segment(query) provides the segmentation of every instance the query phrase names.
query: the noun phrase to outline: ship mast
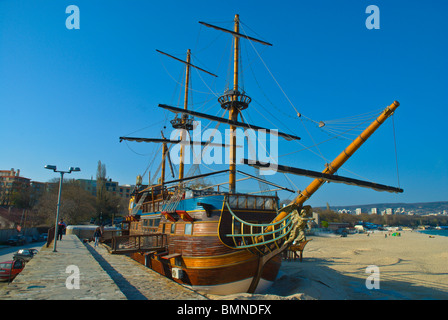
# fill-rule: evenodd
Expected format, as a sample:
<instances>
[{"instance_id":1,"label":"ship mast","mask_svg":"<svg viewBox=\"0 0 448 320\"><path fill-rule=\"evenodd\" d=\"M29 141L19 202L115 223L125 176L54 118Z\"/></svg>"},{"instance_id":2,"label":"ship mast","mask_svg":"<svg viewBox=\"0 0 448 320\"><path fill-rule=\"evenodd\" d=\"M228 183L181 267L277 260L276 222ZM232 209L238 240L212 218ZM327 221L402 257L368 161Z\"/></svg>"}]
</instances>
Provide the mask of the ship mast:
<instances>
[{"instance_id":1,"label":"ship mast","mask_svg":"<svg viewBox=\"0 0 448 320\"><path fill-rule=\"evenodd\" d=\"M162 151L161 176L160 181L161 179L162 191L165 180L165 174L166 160L166 156L168 151L166 139L164 136L163 132L162 130L161 134L164 141L162 144Z\"/></svg>"},{"instance_id":2,"label":"ship mast","mask_svg":"<svg viewBox=\"0 0 448 320\"><path fill-rule=\"evenodd\" d=\"M229 120L234 121L238 121L238 110L235 102L238 98L238 85L239 47L239 37L234 36L234 67L233 90L233 94L231 98L233 102L229 110ZM230 126L230 135L229 166L230 173L229 174L229 193L236 193L236 126ZM239 15L236 13L234 21L234 32L239 34Z\"/></svg>"},{"instance_id":3,"label":"ship mast","mask_svg":"<svg viewBox=\"0 0 448 320\"><path fill-rule=\"evenodd\" d=\"M186 74L185 83L184 104L184 110L188 110L188 94L189 86L190 70L191 50L189 49L187 50L186 65ZM179 179L183 179L184 175L184 146L181 142L180 151L179 176ZM187 114L183 114L182 117L182 122L185 123L188 116ZM181 130L180 135L180 139L182 142L184 138L183 136L185 132L184 131L186 130Z\"/></svg>"},{"instance_id":4,"label":"ship mast","mask_svg":"<svg viewBox=\"0 0 448 320\"><path fill-rule=\"evenodd\" d=\"M187 51L186 61L177 58L171 55L156 49L156 51L167 56L183 63L186 65L185 89L184 90L184 108L183 110L187 111L188 109L189 81L190 83L190 67L193 67L210 75L217 77L216 75L196 66L191 63L191 51L189 48ZM170 121L174 129L181 129L180 134L180 140L183 141L184 139L184 135L193 129L193 119L189 117L188 113L183 113L180 119L176 117L176 118ZM180 148L179 176L179 180L182 180L184 177L184 156L185 158L184 149L184 143L181 143Z\"/></svg>"},{"instance_id":5,"label":"ship mast","mask_svg":"<svg viewBox=\"0 0 448 320\"><path fill-rule=\"evenodd\" d=\"M243 110L246 109L251 101L251 98L238 90L239 86L239 42L240 38L244 38L253 41L266 45L273 46L270 43L244 35L239 32L239 15L235 13L234 24L234 30L232 31L203 22L198 22L204 25L212 28L232 34L234 39L233 41L234 45L234 65L233 90L227 90L218 100L222 108L229 111L229 121L233 123L230 124L230 139L229 162L229 193L236 193L236 126L233 124L238 122L238 113Z\"/></svg>"}]
</instances>

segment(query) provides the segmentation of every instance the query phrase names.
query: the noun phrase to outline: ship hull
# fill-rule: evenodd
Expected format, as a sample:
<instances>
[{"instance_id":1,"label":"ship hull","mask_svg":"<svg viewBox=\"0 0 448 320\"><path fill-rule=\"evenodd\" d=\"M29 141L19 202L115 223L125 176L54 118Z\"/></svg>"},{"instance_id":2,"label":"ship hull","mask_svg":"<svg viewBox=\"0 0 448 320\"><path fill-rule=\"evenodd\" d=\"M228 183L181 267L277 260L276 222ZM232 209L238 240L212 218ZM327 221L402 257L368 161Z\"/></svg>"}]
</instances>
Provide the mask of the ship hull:
<instances>
[{"instance_id":1,"label":"ship hull","mask_svg":"<svg viewBox=\"0 0 448 320\"><path fill-rule=\"evenodd\" d=\"M165 214L157 212L142 214L140 220L136 222L130 227L131 234L145 234L158 233L167 234L168 238L166 252L135 252L131 254L132 258L159 273L175 281L201 293L224 295L248 292L261 262L260 256L245 249L235 249L221 240L226 236L220 230L220 223L224 215L223 196L206 196L181 200L177 207L180 212L185 212L193 221L185 220L178 217L172 221ZM278 254L265 264L257 288L258 293L264 290L275 280L281 265L281 258ZM244 208L234 208L235 212L241 216L257 221L270 221L276 216L276 211L273 207L267 210L247 209L247 200ZM209 210L204 210L198 203L207 203ZM170 216L176 216L174 212ZM158 218L160 222L155 222Z\"/></svg>"},{"instance_id":2,"label":"ship hull","mask_svg":"<svg viewBox=\"0 0 448 320\"><path fill-rule=\"evenodd\" d=\"M247 253L243 250L239 258L233 257L233 262L229 259L230 264L217 265L222 258L218 256L191 258L184 257L183 266L178 265L174 262L155 258L146 258L144 253L135 253L131 255L133 259L143 264L162 275L201 293L206 294L225 295L248 292L257 270L259 261L258 257L241 257ZM264 266L264 270L257 288L256 292L262 292L268 288L275 280L281 265L281 256L276 256ZM173 278L173 268L177 268L182 270L183 274L181 279Z\"/></svg>"},{"instance_id":3,"label":"ship hull","mask_svg":"<svg viewBox=\"0 0 448 320\"><path fill-rule=\"evenodd\" d=\"M197 286L186 286L195 291L199 292L203 294L222 295L229 295L234 294L243 293L247 292L253 280L253 277L238 281L219 285ZM262 278L259 283L255 292L256 293L262 293L266 290L272 285L273 281L269 281Z\"/></svg>"}]
</instances>

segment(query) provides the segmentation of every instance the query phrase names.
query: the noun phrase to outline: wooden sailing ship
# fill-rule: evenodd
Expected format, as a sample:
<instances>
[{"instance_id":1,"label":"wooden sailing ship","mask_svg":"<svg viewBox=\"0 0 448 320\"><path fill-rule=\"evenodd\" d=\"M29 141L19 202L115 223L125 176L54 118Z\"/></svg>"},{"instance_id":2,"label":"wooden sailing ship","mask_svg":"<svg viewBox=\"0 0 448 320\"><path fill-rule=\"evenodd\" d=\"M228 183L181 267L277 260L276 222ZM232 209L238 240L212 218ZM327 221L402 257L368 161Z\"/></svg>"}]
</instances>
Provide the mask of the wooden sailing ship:
<instances>
[{"instance_id":1,"label":"wooden sailing ship","mask_svg":"<svg viewBox=\"0 0 448 320\"><path fill-rule=\"evenodd\" d=\"M271 44L242 34L239 30L239 16L235 15L234 30L229 30L201 22L204 25L230 34L233 38L233 88L217 99L222 108L228 111L228 119L188 110L189 68L196 68L211 75L215 75L192 64L189 49L185 61L159 51L164 54L182 62L186 68L184 109L161 104L160 107L176 113L176 118L171 121L173 128L183 129L179 140L161 139L126 137L120 137L120 140L162 143L162 171L158 184L142 186L140 179L130 204L130 213L126 220L129 232L119 237L113 237L112 252L129 254L132 258L163 275L200 292L216 294L227 294L243 292L260 292L275 280L281 265L281 253L294 243L305 240L303 232L306 225L308 208L304 204L326 181L348 183L383 191L402 192L401 189L334 175L344 163L389 116L393 114L399 103L394 102L332 162L321 172L277 165L277 171L314 177L312 183L297 195L289 205L280 209L278 195L259 195L252 193L238 193L236 186L236 173L245 176L240 180L261 178L236 169L236 146L235 127L257 129L261 128L238 120L238 116L251 102L250 97L239 91L239 40L255 41L267 46ZM213 120L230 126L230 144L221 146L229 148L229 169L186 177L184 171L184 148L186 143L206 145L211 143L199 141L185 141L183 134L188 134L193 128L193 116ZM179 179L166 182L165 173L166 161L169 157L168 146L180 143ZM186 188L187 183L204 177L228 172L228 189L224 189L222 184L200 188ZM297 136L265 129L270 133L289 140L301 139ZM244 159L244 163L261 169L267 165L258 161ZM261 183L283 190L294 191L262 179Z\"/></svg>"}]
</instances>

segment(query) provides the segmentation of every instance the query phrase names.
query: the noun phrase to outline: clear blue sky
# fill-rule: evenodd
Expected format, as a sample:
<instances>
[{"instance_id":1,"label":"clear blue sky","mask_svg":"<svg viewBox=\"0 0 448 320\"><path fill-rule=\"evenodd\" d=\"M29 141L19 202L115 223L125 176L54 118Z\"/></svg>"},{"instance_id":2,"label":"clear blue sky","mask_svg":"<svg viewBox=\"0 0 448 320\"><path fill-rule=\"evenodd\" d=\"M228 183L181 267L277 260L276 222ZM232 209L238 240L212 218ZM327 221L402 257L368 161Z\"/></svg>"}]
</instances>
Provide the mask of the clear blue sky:
<instances>
[{"instance_id":1,"label":"clear blue sky","mask_svg":"<svg viewBox=\"0 0 448 320\"><path fill-rule=\"evenodd\" d=\"M157 53L156 48L183 58L189 47L193 52L193 63L219 75L217 79L193 71L193 104L189 108L217 115L221 110L213 95L201 93L208 91L201 78L216 92L221 93L225 87L229 57L229 36L200 25L199 20L231 29L234 14L239 13L245 33L273 43L272 47L254 46L296 109L308 118L318 121L344 118L384 108L397 99L401 104L394 117L400 185L406 192L397 195L337 184L326 185L314 195L309 203L316 206L363 204L382 202L419 202L448 200L448 155L447 140L448 90L447 70L448 3L439 0L417 1L348 1L228 1L70 0L0 0L0 169L20 169L23 176L39 181L47 181L57 176L42 167L51 163L62 169L77 165L83 171L71 174L70 178L95 178L98 159L106 164L108 177L123 184L134 184L136 175L143 173L154 156L157 145L118 142L118 136L159 137L161 128L174 115L157 107L159 103L177 105L180 88L175 81L182 75L182 65ZM269 74L249 43L245 40L243 56L250 63L243 72L245 89L254 101L245 114L255 124L294 133L302 138L301 143L280 141L279 156L330 138L309 121L300 122L293 107ZM339 174L396 186L397 180L393 126L390 118L345 165ZM317 153L330 161L346 147L348 140L334 139L309 151L303 151L279 158L279 163L321 171L326 163ZM380 12L380 30L368 30L365 25L367 5L378 5ZM80 30L66 29L66 7L73 4L80 8ZM310 178L289 176L300 190L311 182ZM279 174L269 179L291 188L291 183Z\"/></svg>"}]
</instances>

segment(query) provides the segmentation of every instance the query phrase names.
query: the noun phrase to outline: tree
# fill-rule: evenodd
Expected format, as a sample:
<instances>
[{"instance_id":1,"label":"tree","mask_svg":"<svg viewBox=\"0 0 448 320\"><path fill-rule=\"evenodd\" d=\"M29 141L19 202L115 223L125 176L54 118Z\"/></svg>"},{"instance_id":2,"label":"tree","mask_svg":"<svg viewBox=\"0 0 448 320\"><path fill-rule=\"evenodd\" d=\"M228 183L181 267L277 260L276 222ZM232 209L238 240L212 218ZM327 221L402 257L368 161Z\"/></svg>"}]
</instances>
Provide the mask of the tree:
<instances>
[{"instance_id":1,"label":"tree","mask_svg":"<svg viewBox=\"0 0 448 320\"><path fill-rule=\"evenodd\" d=\"M32 187L28 186L27 187L19 189L14 190L12 193L11 200L11 204L17 208L23 209L27 209L31 208L31 188Z\"/></svg>"},{"instance_id":2,"label":"tree","mask_svg":"<svg viewBox=\"0 0 448 320\"><path fill-rule=\"evenodd\" d=\"M97 171L96 176L96 187L97 191L96 202L96 206L97 214L100 215L103 209L106 205L106 185L105 187L106 179L106 168L105 164L102 164L101 161L98 161Z\"/></svg>"},{"instance_id":3,"label":"tree","mask_svg":"<svg viewBox=\"0 0 448 320\"><path fill-rule=\"evenodd\" d=\"M64 180L63 182L61 199L60 217L71 224L78 224L89 220L95 213L95 197L91 195L88 191L84 190L76 180ZM50 187L43 195L38 203L34 208L37 212L37 216L41 224L53 225L56 214L58 197L58 187Z\"/></svg>"},{"instance_id":4,"label":"tree","mask_svg":"<svg viewBox=\"0 0 448 320\"><path fill-rule=\"evenodd\" d=\"M117 215L120 208L127 208L127 202L118 196L107 190L106 185L107 181L106 174L106 165L98 161L97 172L96 176L97 180L96 211L97 216L96 216L98 223L103 223L106 221L111 219L113 215Z\"/></svg>"}]
</instances>

